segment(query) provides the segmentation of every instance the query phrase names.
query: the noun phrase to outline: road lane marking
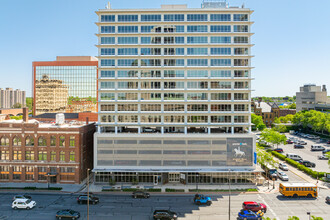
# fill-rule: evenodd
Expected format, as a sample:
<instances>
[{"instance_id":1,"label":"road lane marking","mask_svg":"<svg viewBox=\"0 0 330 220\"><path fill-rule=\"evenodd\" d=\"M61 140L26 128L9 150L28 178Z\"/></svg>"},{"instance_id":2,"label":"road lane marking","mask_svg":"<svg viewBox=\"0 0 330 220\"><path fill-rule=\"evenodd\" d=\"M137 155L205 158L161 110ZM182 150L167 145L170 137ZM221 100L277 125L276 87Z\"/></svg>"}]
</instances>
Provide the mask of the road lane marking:
<instances>
[{"instance_id":1,"label":"road lane marking","mask_svg":"<svg viewBox=\"0 0 330 220\"><path fill-rule=\"evenodd\" d=\"M280 219L273 210L274 209L271 209L269 205L266 203L265 199L260 196L260 194L258 194L258 198L267 206L267 211L270 211L273 215L275 218L275 219L280 220Z\"/></svg>"}]
</instances>

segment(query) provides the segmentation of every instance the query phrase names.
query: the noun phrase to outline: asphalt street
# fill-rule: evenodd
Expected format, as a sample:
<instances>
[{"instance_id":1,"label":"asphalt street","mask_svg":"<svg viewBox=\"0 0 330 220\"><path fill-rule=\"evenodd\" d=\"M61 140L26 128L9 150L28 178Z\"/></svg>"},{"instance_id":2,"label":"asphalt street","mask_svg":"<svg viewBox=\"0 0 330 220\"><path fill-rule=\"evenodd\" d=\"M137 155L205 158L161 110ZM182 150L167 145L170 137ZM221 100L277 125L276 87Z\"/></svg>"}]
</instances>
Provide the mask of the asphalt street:
<instances>
[{"instance_id":1,"label":"asphalt street","mask_svg":"<svg viewBox=\"0 0 330 220\"><path fill-rule=\"evenodd\" d=\"M104 219L119 220L143 220L152 219L152 212L156 209L169 209L178 213L179 219L199 220L228 219L228 211L229 197L228 193L215 193L210 195L213 201L212 206L198 206L192 203L193 195L181 194L183 195L167 195L151 194L151 198L147 199L133 199L129 194L125 195L99 194L100 203L95 205L90 205L90 220ZM288 216L293 215L300 217L300 219L307 219L306 213L310 211L313 215L323 217L325 220L330 218L330 205L325 203L325 196L329 194L329 190L321 189L319 198L315 199L300 198L298 199L290 199L282 197L279 193L267 193L231 194L231 219L236 219L238 211L241 209L243 201L255 201L264 203L268 206L268 210L265 216L282 220L286 220ZM77 205L77 195L67 194L31 194L33 199L37 202L37 206L31 210L13 210L11 207L12 196L20 193L2 193L0 195L2 202L0 205L0 220L31 219L44 220L55 219L55 213L60 210L69 208L81 212L81 219L87 219L87 205Z\"/></svg>"}]
</instances>

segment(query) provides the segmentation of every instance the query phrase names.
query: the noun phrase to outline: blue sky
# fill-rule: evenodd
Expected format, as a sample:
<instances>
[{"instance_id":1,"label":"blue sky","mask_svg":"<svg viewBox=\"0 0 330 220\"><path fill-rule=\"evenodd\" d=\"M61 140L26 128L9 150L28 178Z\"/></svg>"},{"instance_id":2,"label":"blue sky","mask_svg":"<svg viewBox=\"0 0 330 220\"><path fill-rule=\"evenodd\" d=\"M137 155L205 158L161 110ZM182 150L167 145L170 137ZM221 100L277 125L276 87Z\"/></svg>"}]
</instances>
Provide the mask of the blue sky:
<instances>
[{"instance_id":1,"label":"blue sky","mask_svg":"<svg viewBox=\"0 0 330 220\"><path fill-rule=\"evenodd\" d=\"M311 1L303 0L227 0L231 6L240 6L245 2L245 6L255 11L252 18L255 23L253 27L253 41L255 45L252 52L255 56L252 63L255 68L252 73L255 80L251 83L254 90L252 96L293 96L302 84L308 83L325 84L329 87L330 75L329 67L330 57L330 18L328 10L330 6L330 0ZM10 87L22 89L27 91L27 96L31 96L32 76L32 61L50 61L55 60L57 56L83 55L90 56L97 56L97 50L95 46L97 39L95 35L98 27L93 23L97 21L96 10L105 8L107 0L14 0L0 0L0 63L1 67L0 74L0 88ZM191 8L199 8L202 0L111 0L112 8L160 8L160 4L187 4Z\"/></svg>"}]
</instances>

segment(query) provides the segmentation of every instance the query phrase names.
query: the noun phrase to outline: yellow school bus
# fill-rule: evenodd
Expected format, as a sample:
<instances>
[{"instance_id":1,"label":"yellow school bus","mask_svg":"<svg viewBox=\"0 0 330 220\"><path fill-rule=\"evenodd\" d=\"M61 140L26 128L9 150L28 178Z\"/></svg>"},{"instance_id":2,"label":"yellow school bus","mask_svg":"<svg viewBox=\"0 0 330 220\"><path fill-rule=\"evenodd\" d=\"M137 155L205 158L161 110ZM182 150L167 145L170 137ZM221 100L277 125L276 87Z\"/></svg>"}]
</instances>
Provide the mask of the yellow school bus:
<instances>
[{"instance_id":1,"label":"yellow school bus","mask_svg":"<svg viewBox=\"0 0 330 220\"><path fill-rule=\"evenodd\" d=\"M309 183L280 183L279 190L279 191L283 196L296 198L302 196L310 198L315 198L318 196L317 187L315 184Z\"/></svg>"}]
</instances>

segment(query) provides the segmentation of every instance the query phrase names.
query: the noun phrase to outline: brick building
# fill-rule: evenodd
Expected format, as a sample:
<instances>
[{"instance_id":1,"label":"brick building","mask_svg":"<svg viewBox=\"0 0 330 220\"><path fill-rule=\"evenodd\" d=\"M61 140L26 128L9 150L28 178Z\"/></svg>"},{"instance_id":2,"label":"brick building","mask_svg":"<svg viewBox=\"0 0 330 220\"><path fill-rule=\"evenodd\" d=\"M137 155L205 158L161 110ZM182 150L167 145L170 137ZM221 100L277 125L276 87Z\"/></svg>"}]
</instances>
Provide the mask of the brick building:
<instances>
[{"instance_id":1,"label":"brick building","mask_svg":"<svg viewBox=\"0 0 330 220\"><path fill-rule=\"evenodd\" d=\"M280 109L276 103L271 103L263 102L260 100L257 102L252 101L251 104L251 111L255 114L259 116L262 116L264 124L268 127L270 127L276 118L280 117Z\"/></svg>"},{"instance_id":2,"label":"brick building","mask_svg":"<svg viewBox=\"0 0 330 220\"><path fill-rule=\"evenodd\" d=\"M86 124L81 122L65 124L61 124L41 123L34 119L30 120L28 118L27 108L24 108L23 116L23 120L4 120L0 121L0 182L42 182L79 184L86 176L86 172L87 168L92 168L93 160L93 135L95 131L95 123L90 123Z\"/></svg>"}]
</instances>

